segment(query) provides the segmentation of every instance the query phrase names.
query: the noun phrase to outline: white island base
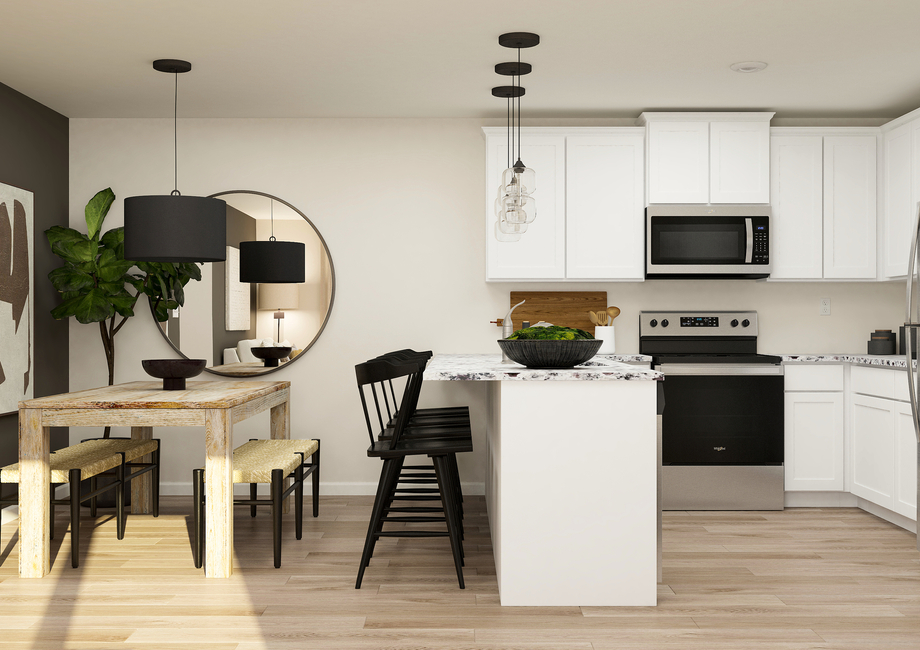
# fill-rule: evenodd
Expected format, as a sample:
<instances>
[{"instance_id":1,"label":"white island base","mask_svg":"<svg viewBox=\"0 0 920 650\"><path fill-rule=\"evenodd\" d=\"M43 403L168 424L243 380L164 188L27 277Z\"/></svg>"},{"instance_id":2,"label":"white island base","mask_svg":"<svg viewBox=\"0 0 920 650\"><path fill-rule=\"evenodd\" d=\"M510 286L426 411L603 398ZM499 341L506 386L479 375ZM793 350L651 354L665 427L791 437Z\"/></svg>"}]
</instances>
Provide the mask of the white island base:
<instances>
[{"instance_id":1,"label":"white island base","mask_svg":"<svg viewBox=\"0 0 920 650\"><path fill-rule=\"evenodd\" d=\"M501 604L516 606L653 606L657 604L657 448L656 381L574 381L490 381L489 469L486 481L486 497Z\"/></svg>"}]
</instances>

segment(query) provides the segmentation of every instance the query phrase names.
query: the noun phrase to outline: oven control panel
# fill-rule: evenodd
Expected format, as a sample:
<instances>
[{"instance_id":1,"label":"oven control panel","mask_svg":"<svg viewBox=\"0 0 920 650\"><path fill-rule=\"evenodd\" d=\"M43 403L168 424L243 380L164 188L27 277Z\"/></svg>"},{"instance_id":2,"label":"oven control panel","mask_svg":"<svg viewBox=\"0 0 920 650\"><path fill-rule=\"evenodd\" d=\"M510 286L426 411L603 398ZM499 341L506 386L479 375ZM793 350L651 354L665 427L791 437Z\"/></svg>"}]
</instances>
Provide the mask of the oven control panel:
<instances>
[{"instance_id":1,"label":"oven control panel","mask_svg":"<svg viewBox=\"0 0 920 650\"><path fill-rule=\"evenodd\" d=\"M754 337L758 336L757 313L753 311L716 311L706 312L688 311L684 312L666 311L648 311L639 313L639 337L646 336L689 337L696 336L737 336Z\"/></svg>"}]
</instances>

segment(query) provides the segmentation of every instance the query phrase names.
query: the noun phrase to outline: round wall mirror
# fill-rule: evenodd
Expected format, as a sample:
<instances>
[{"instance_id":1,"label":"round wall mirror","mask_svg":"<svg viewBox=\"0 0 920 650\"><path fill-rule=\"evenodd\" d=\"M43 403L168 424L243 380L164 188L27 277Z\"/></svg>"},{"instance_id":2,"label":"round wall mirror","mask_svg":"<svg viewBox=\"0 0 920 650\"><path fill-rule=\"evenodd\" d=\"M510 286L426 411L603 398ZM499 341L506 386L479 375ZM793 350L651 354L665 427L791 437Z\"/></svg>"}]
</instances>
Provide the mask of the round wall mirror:
<instances>
[{"instance_id":1,"label":"round wall mirror","mask_svg":"<svg viewBox=\"0 0 920 650\"><path fill-rule=\"evenodd\" d=\"M182 357L207 360L207 371L218 375L238 377L260 376L280 369L302 357L317 340L328 322L335 296L335 276L333 262L325 241L312 222L300 211L284 200L261 192L241 190L212 194L227 202L227 258L225 262L203 264L201 282L191 281L186 285L184 306L169 312L167 321L158 323L160 333ZM296 284L252 284L239 282L239 248L242 241L268 241L273 234L278 241L296 241L305 244L305 282ZM285 357L285 348L291 349Z\"/></svg>"}]
</instances>

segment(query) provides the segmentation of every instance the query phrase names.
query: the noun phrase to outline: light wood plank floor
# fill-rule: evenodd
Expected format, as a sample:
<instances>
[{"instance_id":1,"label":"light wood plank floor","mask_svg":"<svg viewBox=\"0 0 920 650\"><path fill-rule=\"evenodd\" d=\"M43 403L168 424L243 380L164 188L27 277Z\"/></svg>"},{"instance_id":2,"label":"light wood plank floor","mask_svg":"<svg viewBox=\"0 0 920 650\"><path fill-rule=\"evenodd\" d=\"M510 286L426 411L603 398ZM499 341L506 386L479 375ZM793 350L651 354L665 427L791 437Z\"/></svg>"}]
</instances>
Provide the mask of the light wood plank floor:
<instances>
[{"instance_id":1,"label":"light wood plank floor","mask_svg":"<svg viewBox=\"0 0 920 650\"><path fill-rule=\"evenodd\" d=\"M469 649L626 650L634 648L917 650L920 646L920 559L914 535L856 509L794 509L773 513L665 513L664 579L656 608L561 607L557 608L500 608L483 498L467 498L466 589L459 591L446 539L382 539L359 592L353 586L372 501L371 497L324 497L319 519L306 518L304 540L296 541L288 518L281 570L272 568L270 522L265 512L253 521L244 508L236 510L236 572L231 580L207 580L193 566L190 547L190 498L166 497L160 518L129 516L126 538L118 542L112 517L84 518L81 568L70 568L68 534L53 544L53 575L41 580L18 579L15 523L4 526L0 540L0 649L170 649L239 650L314 648L357 649ZM67 529L67 512L59 508L58 531Z\"/></svg>"}]
</instances>

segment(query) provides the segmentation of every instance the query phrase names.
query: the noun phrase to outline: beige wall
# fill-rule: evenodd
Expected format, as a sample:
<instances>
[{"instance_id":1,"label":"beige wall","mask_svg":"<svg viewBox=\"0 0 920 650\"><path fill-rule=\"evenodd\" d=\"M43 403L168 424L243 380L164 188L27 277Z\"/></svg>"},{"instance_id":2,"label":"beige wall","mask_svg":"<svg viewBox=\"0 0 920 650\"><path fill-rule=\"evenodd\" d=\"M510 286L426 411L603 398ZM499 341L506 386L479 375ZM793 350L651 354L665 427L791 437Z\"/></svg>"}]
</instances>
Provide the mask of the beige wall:
<instances>
[{"instance_id":1,"label":"beige wall","mask_svg":"<svg viewBox=\"0 0 920 650\"><path fill-rule=\"evenodd\" d=\"M507 312L510 289L603 289L624 312L617 321L618 352L637 352L637 312L646 308L758 309L761 317L761 352L864 352L871 329L898 327L903 283L854 283L658 282L615 284L487 284L484 280L484 143L477 120L242 119L187 119L179 122L179 188L184 194L203 195L234 189L252 189L279 196L302 210L325 236L335 264L337 288L331 320L317 344L296 364L269 377L293 381L293 428L296 437L321 437L324 445L323 481L329 492L373 492L380 462L366 457L367 438L354 381L353 365L386 350L407 347L445 352L495 352L499 330L488 322ZM130 195L167 193L173 189L172 120L75 119L70 122L70 224L82 228L82 207L96 191L110 185L120 200ZM173 356L143 309L117 336L116 382L145 379L140 359ZM486 465L483 438L485 390L483 384L459 383L425 385L426 399L432 403L470 403L477 427L476 452L461 460L463 480L482 485ZM192 429L163 432L163 493L189 493L191 470L203 463L203 432ZM71 390L105 384L105 364L96 328L71 321ZM237 426L237 440L266 434L268 423L264 414ZM122 224L122 202L116 201L105 227ZM831 297L833 316L818 317L818 299ZM74 440L85 432L73 429Z\"/></svg>"}]
</instances>

